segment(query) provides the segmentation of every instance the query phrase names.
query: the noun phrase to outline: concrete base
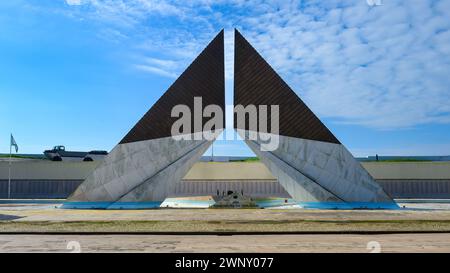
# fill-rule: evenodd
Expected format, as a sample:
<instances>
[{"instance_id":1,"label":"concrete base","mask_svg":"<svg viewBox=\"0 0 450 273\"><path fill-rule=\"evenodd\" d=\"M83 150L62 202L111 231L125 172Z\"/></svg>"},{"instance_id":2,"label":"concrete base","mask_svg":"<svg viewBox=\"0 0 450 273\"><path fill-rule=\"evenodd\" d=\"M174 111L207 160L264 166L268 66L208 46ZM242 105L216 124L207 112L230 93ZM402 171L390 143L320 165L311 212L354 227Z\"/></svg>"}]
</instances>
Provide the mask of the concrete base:
<instances>
[{"instance_id":1,"label":"concrete base","mask_svg":"<svg viewBox=\"0 0 450 273\"><path fill-rule=\"evenodd\" d=\"M141 209L154 209L159 208L162 202L118 202L114 203L108 202L66 202L59 208L66 209L100 209L117 210L128 209L132 210Z\"/></svg>"}]
</instances>

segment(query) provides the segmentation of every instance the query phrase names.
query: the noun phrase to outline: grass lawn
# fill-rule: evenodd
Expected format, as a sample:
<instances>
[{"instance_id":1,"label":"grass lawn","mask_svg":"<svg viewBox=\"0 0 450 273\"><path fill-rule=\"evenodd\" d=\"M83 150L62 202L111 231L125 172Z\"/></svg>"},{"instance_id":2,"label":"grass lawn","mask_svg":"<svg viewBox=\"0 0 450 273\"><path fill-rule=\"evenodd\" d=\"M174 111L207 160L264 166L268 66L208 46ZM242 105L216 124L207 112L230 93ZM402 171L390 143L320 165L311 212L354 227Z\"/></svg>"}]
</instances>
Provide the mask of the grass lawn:
<instances>
[{"instance_id":1,"label":"grass lawn","mask_svg":"<svg viewBox=\"0 0 450 273\"><path fill-rule=\"evenodd\" d=\"M32 221L0 221L0 234L3 232L112 232L213 232L269 232L273 233L280 232L344 232L348 233L355 232L397 232L401 231L408 232L450 232L450 220L393 220L371 221L332 221L310 220L276 221L272 220L246 221L196 221L187 220L183 221L84 221L62 222Z\"/></svg>"}]
</instances>

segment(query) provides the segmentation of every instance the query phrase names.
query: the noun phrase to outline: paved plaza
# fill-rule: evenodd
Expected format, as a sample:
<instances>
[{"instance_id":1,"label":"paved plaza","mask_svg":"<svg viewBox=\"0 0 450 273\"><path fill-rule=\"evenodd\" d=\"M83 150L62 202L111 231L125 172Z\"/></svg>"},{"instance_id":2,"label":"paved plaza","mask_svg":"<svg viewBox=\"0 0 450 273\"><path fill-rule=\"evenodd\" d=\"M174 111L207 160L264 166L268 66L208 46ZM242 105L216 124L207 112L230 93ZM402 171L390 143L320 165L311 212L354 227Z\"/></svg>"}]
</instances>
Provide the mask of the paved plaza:
<instances>
[{"instance_id":1,"label":"paved plaza","mask_svg":"<svg viewBox=\"0 0 450 273\"><path fill-rule=\"evenodd\" d=\"M446 234L406 234L384 235L253 235L231 236L159 235L22 235L0 235L0 252L124 252L187 252L192 253L219 252L223 253L238 252L255 252L259 253L270 252L294 252L298 253L331 252L356 252L360 253L379 252L450 252L450 233Z\"/></svg>"}]
</instances>

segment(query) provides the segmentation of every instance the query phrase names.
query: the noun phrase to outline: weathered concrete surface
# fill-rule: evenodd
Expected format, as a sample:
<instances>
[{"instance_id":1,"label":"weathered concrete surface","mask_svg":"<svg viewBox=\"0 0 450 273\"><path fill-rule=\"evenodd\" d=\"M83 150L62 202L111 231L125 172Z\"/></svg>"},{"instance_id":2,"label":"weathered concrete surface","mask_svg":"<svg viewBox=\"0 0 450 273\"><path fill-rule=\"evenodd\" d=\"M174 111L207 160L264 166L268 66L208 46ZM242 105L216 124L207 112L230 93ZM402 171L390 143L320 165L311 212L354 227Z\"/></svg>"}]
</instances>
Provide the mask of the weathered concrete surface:
<instances>
[{"instance_id":1,"label":"weathered concrete surface","mask_svg":"<svg viewBox=\"0 0 450 273\"><path fill-rule=\"evenodd\" d=\"M280 171L274 174L282 185L289 185L296 183L298 188L304 188L303 192L297 189L294 191L294 186L285 186L286 191L297 201L307 202L311 201L311 195L319 201L333 201L337 200L345 202L369 202L392 203L393 201L375 181L370 175L342 144L338 144L304 139L275 135L265 134L264 139L273 139L278 137L279 145L277 149L273 151L265 152L260 149L263 141L259 140L249 140L248 136L250 132L239 130L238 132L254 152L258 154L260 158L265 159L272 164L268 166L269 170L274 163ZM309 179L309 183L313 182L315 186L309 189L304 186L308 183L305 179L298 179L289 174L289 179L279 174L286 173L296 173L289 170L293 169L300 174ZM328 195L324 195L324 192L331 193L334 200Z\"/></svg>"},{"instance_id":2,"label":"weathered concrete surface","mask_svg":"<svg viewBox=\"0 0 450 273\"><path fill-rule=\"evenodd\" d=\"M193 165L206 151L211 144L211 142L205 142L192 150L144 182L122 197L116 202L141 202L151 200L163 200L168 197L170 193L174 192L176 184L181 182L181 180Z\"/></svg>"},{"instance_id":3,"label":"weathered concrete surface","mask_svg":"<svg viewBox=\"0 0 450 273\"><path fill-rule=\"evenodd\" d=\"M450 252L450 234L397 234L393 235L266 235L224 236L154 235L92 235L88 236L76 235L0 235L0 252L70 252L76 250L83 252L196 252L200 253L211 252L231 253L244 252L262 253L267 252L294 252L299 253L322 252L351 252L368 253L373 251L382 252Z\"/></svg>"},{"instance_id":4,"label":"weathered concrete surface","mask_svg":"<svg viewBox=\"0 0 450 273\"><path fill-rule=\"evenodd\" d=\"M264 152L260 150L260 146L255 142L247 140L246 142L253 152L258 155L266 166L277 179L282 186L290 195L294 200L305 202L321 202L325 201L338 202L343 201L332 193L322 187L316 182L310 179L297 170L269 152Z\"/></svg>"},{"instance_id":5,"label":"weathered concrete surface","mask_svg":"<svg viewBox=\"0 0 450 273\"><path fill-rule=\"evenodd\" d=\"M189 139L182 139L176 140L170 137L141 141L117 145L113 150L104 160L67 200L73 202L124 202L163 201L174 188L176 183L180 182L192 166L213 142L203 138L203 132L189 135ZM221 134L221 129L211 134L214 138Z\"/></svg>"},{"instance_id":6,"label":"weathered concrete surface","mask_svg":"<svg viewBox=\"0 0 450 273\"><path fill-rule=\"evenodd\" d=\"M71 201L106 201L113 202L118 200L141 184L149 179L165 168L205 142L204 140L176 141L171 137L156 139L117 145L104 160L88 177L68 199ZM160 200L148 200L151 201L162 201Z\"/></svg>"}]
</instances>

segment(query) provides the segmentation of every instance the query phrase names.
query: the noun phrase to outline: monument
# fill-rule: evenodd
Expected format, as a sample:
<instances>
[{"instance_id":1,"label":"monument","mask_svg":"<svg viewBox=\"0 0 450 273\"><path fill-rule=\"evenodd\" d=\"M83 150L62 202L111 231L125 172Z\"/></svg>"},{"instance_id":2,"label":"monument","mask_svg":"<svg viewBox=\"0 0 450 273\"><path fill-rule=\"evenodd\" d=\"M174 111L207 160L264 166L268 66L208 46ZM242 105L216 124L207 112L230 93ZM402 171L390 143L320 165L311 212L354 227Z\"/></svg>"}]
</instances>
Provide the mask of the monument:
<instances>
[{"instance_id":1,"label":"monument","mask_svg":"<svg viewBox=\"0 0 450 273\"><path fill-rule=\"evenodd\" d=\"M256 108L256 116L267 116L269 120L276 120L275 125L259 119L251 119L250 115L237 116L235 109L234 127L246 143L268 168L295 201L305 207L326 208L391 208L396 207L395 203L351 154L236 29L235 36L234 104L245 110L249 106L268 106ZM197 121L191 117L188 123L183 125L183 129L189 128L188 133L179 132L178 138L174 138L173 125L177 120L173 110L179 104L195 111L197 103L216 106L224 113L225 109L224 48L223 30L213 40L111 152L105 159L69 198L63 208L97 208L110 209L133 208L154 208L159 206L208 148L225 127L224 115L220 118L221 123L208 129L209 119L204 117ZM267 139L276 139L276 146L268 149L264 146ZM210 133L211 137L207 139L203 137L205 133Z\"/></svg>"}]
</instances>

